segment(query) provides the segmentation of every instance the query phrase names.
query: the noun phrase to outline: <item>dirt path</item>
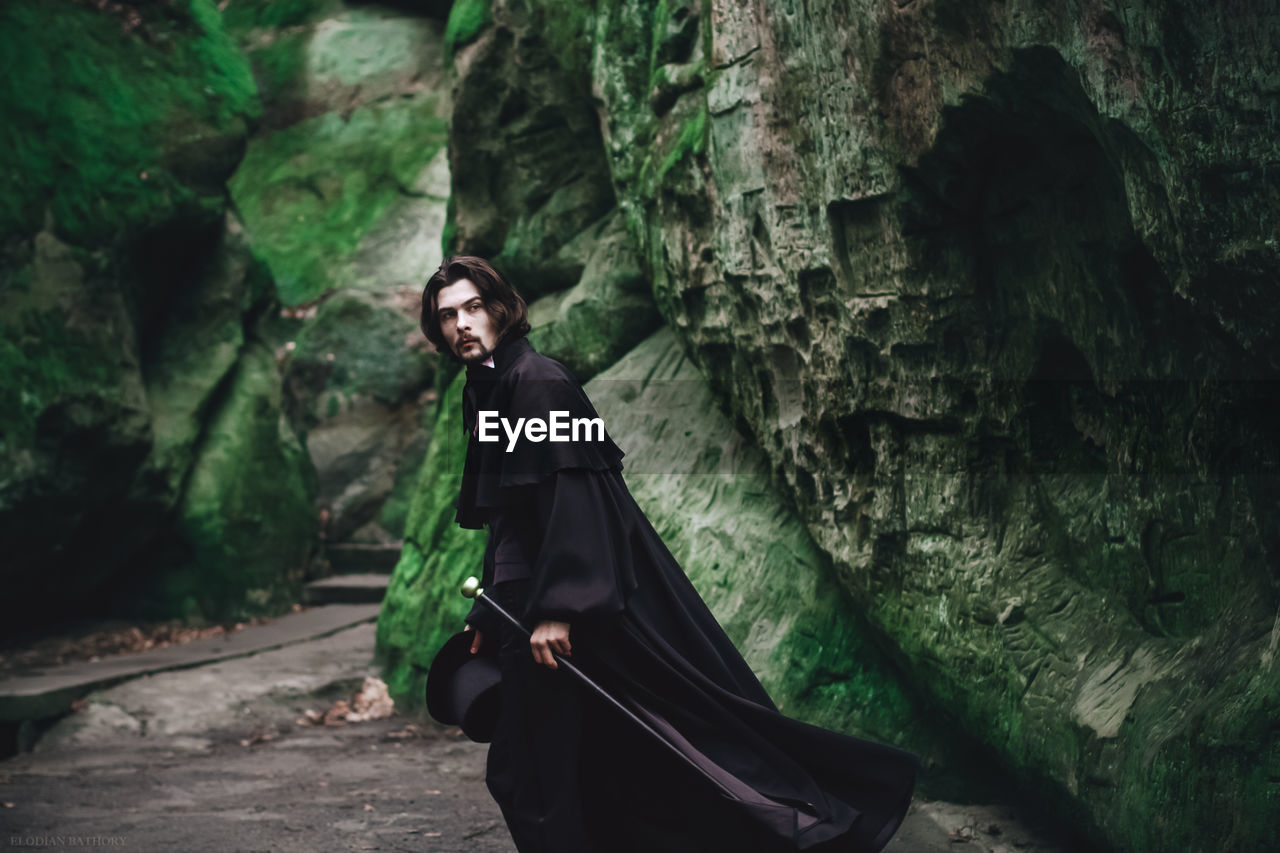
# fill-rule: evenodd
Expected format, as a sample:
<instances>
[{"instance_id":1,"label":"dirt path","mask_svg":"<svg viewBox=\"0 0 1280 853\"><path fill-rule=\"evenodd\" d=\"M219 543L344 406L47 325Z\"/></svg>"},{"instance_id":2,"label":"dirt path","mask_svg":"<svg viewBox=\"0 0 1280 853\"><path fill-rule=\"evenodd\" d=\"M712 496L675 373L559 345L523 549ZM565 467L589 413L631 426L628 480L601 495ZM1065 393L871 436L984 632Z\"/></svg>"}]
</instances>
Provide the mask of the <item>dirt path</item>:
<instances>
[{"instance_id":1,"label":"dirt path","mask_svg":"<svg viewBox=\"0 0 1280 853\"><path fill-rule=\"evenodd\" d=\"M408 742L387 737L405 725L402 718L351 725L340 730L308 727L250 747L240 745L240 731L216 737L209 749L104 747L12 762L4 770L2 797L15 803L0 816L0 845L72 848L52 843L57 836L104 836L119 840L101 845L132 851L299 851L487 851L507 853L513 849L481 779L483 747L445 736Z\"/></svg>"},{"instance_id":2,"label":"dirt path","mask_svg":"<svg viewBox=\"0 0 1280 853\"><path fill-rule=\"evenodd\" d=\"M467 851L509 853L513 850L500 816L482 783L485 748L416 718L399 716L341 726L299 724L307 710L322 711L350 695L375 668L371 665L374 626L368 623L326 638L240 659L135 680L92 696L84 708L46 731L35 751L0 763L0 800L13 806L0 809L0 848L84 849L81 839L98 840L93 846L135 851L299 851Z\"/></svg>"},{"instance_id":3,"label":"dirt path","mask_svg":"<svg viewBox=\"0 0 1280 853\"><path fill-rule=\"evenodd\" d=\"M45 732L34 751L0 762L0 850L109 848L131 851L326 853L341 851L440 851L444 853L515 853L501 818L483 783L485 748L413 715L330 727L302 723L306 710L323 711L351 694L376 669L372 663L374 625L364 624L325 638L233 660L137 679L91 696L82 708ZM1005 808L919 801L887 853L1050 851L1056 849L1030 833Z\"/></svg>"}]
</instances>

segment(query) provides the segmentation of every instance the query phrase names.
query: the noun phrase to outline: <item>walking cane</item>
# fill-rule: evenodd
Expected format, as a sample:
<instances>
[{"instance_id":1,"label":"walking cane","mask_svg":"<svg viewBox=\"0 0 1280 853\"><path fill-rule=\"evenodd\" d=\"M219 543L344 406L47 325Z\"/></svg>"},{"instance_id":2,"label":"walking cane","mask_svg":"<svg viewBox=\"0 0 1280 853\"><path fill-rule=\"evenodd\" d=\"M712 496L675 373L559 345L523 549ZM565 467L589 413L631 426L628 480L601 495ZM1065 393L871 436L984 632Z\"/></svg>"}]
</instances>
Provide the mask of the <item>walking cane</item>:
<instances>
[{"instance_id":1,"label":"walking cane","mask_svg":"<svg viewBox=\"0 0 1280 853\"><path fill-rule=\"evenodd\" d=\"M673 754L717 787L724 796L736 801L742 800L738 795L682 751L648 723L605 690L574 665L553 651L553 657L559 666L563 667L589 689L627 717ZM525 637L529 637L530 633L519 620L486 595L477 578L469 577L463 584L461 592L464 597L477 599L483 602Z\"/></svg>"}]
</instances>

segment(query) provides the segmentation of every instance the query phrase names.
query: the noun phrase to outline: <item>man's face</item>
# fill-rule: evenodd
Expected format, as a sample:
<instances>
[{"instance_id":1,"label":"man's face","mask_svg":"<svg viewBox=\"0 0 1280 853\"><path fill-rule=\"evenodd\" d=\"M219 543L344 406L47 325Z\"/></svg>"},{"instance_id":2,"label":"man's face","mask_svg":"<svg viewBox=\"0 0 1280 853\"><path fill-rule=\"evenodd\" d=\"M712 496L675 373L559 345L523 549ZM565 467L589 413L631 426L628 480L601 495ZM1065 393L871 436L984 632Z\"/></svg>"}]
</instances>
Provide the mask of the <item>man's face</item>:
<instances>
[{"instance_id":1,"label":"man's face","mask_svg":"<svg viewBox=\"0 0 1280 853\"><path fill-rule=\"evenodd\" d=\"M465 364L479 364L491 355L497 344L497 335L494 320L486 308L478 288L471 280L463 278L440 289L437 296L437 316L446 344Z\"/></svg>"}]
</instances>

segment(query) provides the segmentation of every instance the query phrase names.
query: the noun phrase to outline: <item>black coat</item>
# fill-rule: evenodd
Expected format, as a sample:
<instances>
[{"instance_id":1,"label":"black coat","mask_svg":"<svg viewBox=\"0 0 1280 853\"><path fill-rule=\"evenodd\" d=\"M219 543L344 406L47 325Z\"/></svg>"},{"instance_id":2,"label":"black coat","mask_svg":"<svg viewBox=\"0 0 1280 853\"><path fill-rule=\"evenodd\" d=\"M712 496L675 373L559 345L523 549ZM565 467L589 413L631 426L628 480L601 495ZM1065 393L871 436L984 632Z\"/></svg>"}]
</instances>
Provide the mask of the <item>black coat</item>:
<instances>
[{"instance_id":1,"label":"black coat","mask_svg":"<svg viewBox=\"0 0 1280 853\"><path fill-rule=\"evenodd\" d=\"M734 801L620 728L617 742L633 744L614 773L634 798L673 798L691 820L710 821L725 850L879 850L898 828L910 801L919 760L912 754L799 722L781 714L633 499L621 475L623 452L611 441L532 442L521 437L510 453L505 433L499 442L481 444L473 434L469 441L456 520L465 527L480 527L489 508L503 506L516 519L528 554L535 555L525 624L553 618L570 623L575 662L738 796ZM504 418L548 418L551 410L567 411L576 418L598 417L578 382L561 363L541 355L523 338L503 342L495 353L495 368L469 366L463 424L471 433L480 410L498 411ZM482 630L496 629L493 616L478 603L466 620Z\"/></svg>"}]
</instances>

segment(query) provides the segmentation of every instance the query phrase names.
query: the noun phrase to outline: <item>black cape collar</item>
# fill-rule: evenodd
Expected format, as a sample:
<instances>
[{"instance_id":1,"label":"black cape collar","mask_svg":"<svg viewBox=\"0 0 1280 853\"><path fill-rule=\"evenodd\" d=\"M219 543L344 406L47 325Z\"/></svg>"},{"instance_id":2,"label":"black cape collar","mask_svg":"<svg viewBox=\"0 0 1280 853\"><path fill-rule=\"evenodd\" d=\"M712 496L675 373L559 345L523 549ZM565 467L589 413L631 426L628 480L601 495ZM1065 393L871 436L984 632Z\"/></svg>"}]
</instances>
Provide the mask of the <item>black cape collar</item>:
<instances>
[{"instance_id":1,"label":"black cape collar","mask_svg":"<svg viewBox=\"0 0 1280 853\"><path fill-rule=\"evenodd\" d=\"M621 470L623 453L607 434L596 440L549 443L517 442L513 449L504 442L479 442L476 430L479 411L492 411L514 422L535 418L546 418L551 411L563 411L569 418L599 418L580 384L561 363L539 354L524 337L502 342L495 348L493 369L479 364L467 366L467 381L463 393L463 428L469 434L456 520L464 527L478 529L487 519L486 512L495 507L522 503L529 496L521 488L543 482L561 469Z\"/></svg>"},{"instance_id":2,"label":"black cape collar","mask_svg":"<svg viewBox=\"0 0 1280 853\"><path fill-rule=\"evenodd\" d=\"M534 349L525 336L512 339L505 339L500 342L493 352L494 367L490 368L481 363L466 365L467 379L483 381L500 378L520 356Z\"/></svg>"}]
</instances>

